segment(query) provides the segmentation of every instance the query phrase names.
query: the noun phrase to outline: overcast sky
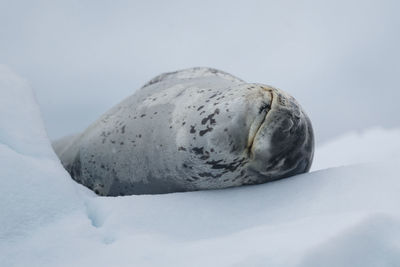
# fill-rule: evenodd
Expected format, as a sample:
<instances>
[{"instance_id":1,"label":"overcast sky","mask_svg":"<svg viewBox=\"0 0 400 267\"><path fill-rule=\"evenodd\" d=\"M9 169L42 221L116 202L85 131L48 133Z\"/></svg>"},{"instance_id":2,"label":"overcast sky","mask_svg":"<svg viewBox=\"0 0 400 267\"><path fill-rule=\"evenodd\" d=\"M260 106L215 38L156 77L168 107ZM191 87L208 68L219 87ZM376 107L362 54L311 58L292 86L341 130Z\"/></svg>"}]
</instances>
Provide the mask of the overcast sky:
<instances>
[{"instance_id":1,"label":"overcast sky","mask_svg":"<svg viewBox=\"0 0 400 267\"><path fill-rule=\"evenodd\" d=\"M36 1L0 0L0 63L6 64L30 82L38 98L49 134L53 139L82 130L108 109L128 96L154 76L161 73L194 66L210 66L229 72L247 81L269 84L284 90L295 96L311 117L318 143L322 143L339 134L353 130L361 130L375 126L400 127L400 51L400 21L398 1L178 1L174 0L162 1Z\"/></svg>"}]
</instances>

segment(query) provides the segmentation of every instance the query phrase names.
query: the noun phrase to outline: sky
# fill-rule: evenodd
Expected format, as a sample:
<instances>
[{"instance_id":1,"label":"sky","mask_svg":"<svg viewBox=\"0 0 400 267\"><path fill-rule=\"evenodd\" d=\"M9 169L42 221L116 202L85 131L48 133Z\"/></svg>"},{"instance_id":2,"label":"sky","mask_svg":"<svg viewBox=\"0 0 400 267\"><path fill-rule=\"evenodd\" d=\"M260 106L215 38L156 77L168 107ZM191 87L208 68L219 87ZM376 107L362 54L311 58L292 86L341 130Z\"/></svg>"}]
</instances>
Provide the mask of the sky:
<instances>
[{"instance_id":1,"label":"sky","mask_svg":"<svg viewBox=\"0 0 400 267\"><path fill-rule=\"evenodd\" d=\"M321 144L338 135L351 131L360 131L376 126L391 128L400 127L400 106L397 101L400 97L400 51L400 18L397 13L400 7L399 1L257 1L253 0L241 1L89 1L34 1L0 0L0 63L7 65L27 80L36 93L50 138L55 139L84 130L91 123L110 108L120 102L153 77L161 73L196 66L207 66L221 69L247 81L268 84L287 91L297 99L309 115L313 123L317 144Z\"/></svg>"}]
</instances>

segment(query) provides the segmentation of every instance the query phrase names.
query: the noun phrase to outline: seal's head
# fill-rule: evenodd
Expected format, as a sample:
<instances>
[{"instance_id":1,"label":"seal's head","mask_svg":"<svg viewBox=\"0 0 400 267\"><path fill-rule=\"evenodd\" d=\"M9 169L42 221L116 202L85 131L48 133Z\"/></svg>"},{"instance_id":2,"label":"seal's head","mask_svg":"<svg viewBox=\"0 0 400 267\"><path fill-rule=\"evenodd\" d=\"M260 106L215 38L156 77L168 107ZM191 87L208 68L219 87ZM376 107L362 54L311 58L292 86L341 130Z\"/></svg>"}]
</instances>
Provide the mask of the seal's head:
<instances>
[{"instance_id":1,"label":"seal's head","mask_svg":"<svg viewBox=\"0 0 400 267\"><path fill-rule=\"evenodd\" d=\"M314 137L311 122L301 107L294 98L283 91L266 85L244 83L233 89L235 97L231 100L227 96L226 105L230 107L226 111L234 110L234 113L227 113L229 118L221 121L228 121L223 125L224 131L216 129L212 134L211 142L227 154L236 155L230 162L238 162L237 157L243 159L238 167L243 175L248 177L245 183L261 183L276 180L309 171L313 159L314 147ZM225 116L222 110L220 115ZM224 161L228 160L226 155Z\"/></svg>"},{"instance_id":2,"label":"seal's head","mask_svg":"<svg viewBox=\"0 0 400 267\"><path fill-rule=\"evenodd\" d=\"M312 163L314 148L314 137L311 123L308 117L294 98L282 91L271 87L263 86L258 87L268 95L270 101L266 104L259 104L259 112L250 128L248 139L248 152L251 159L248 165L250 171L267 179L274 180L309 171Z\"/></svg>"}]
</instances>

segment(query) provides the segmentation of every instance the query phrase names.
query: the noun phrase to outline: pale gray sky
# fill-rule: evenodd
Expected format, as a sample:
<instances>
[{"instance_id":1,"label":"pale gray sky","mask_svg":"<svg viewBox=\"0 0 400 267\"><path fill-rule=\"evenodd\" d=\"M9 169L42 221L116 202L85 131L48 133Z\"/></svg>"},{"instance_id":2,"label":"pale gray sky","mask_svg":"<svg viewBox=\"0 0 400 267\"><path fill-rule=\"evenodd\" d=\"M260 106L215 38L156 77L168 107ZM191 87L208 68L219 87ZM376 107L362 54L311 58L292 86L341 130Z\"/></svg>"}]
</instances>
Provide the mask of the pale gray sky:
<instances>
[{"instance_id":1,"label":"pale gray sky","mask_svg":"<svg viewBox=\"0 0 400 267\"><path fill-rule=\"evenodd\" d=\"M400 18L397 14L400 6L398 1L202 1L75 1L36 1L0 0L0 63L6 64L28 80L36 92L50 137L55 138L82 130L108 109L132 93L154 76L164 72L195 66L210 66L229 72L247 81L265 83L281 88L296 97L311 117L318 142L323 142L337 135L354 129L359 130L375 126L400 127L400 82L398 77L400 73Z\"/></svg>"}]
</instances>

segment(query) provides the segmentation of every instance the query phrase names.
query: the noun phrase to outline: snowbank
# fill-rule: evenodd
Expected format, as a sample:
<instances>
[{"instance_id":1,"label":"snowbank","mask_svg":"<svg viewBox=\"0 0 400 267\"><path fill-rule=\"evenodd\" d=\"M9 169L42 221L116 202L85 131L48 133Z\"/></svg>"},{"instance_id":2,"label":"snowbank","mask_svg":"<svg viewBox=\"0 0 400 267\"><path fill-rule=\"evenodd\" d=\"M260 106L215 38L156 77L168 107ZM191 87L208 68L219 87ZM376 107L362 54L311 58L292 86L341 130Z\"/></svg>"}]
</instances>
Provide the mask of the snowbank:
<instances>
[{"instance_id":1,"label":"snowbank","mask_svg":"<svg viewBox=\"0 0 400 267\"><path fill-rule=\"evenodd\" d=\"M15 152L29 156L50 158L55 159L55 156L50 146L40 113L32 91L26 81L19 77L4 65L0 65L0 143L7 146Z\"/></svg>"},{"instance_id":2,"label":"snowbank","mask_svg":"<svg viewBox=\"0 0 400 267\"><path fill-rule=\"evenodd\" d=\"M0 266L305 266L400 266L400 183L397 164L387 162L335 168L318 171L267 184L222 190L167 194L118 197L99 197L73 182L63 169L51 150L32 93L26 84L2 66L0 74L0 126ZM374 138L382 141L380 148L385 146L385 140L389 142L388 148L393 148L393 140L388 137L396 133L379 130L375 130L364 139L346 137L325 147L316 154L317 168L346 164L353 159L359 159L359 151ZM353 152L344 153L352 144L354 148Z\"/></svg>"},{"instance_id":3,"label":"snowbank","mask_svg":"<svg viewBox=\"0 0 400 267\"><path fill-rule=\"evenodd\" d=\"M0 240L4 246L13 239L23 236L40 226L50 222L74 209L79 201L75 184L71 180L69 176L62 168L51 147L44 128L40 113L32 92L26 82L13 73L5 65L0 65L0 202Z\"/></svg>"},{"instance_id":4,"label":"snowbank","mask_svg":"<svg viewBox=\"0 0 400 267\"><path fill-rule=\"evenodd\" d=\"M86 218L80 214L72 215L36 232L23 242L2 249L0 253L6 253L6 266L24 266L27 262L34 266L305 266L397 266L400 262L400 212L398 208L400 184L397 171L389 164L343 167L311 173L268 184L224 190L161 195L108 198L86 196Z\"/></svg>"}]
</instances>

